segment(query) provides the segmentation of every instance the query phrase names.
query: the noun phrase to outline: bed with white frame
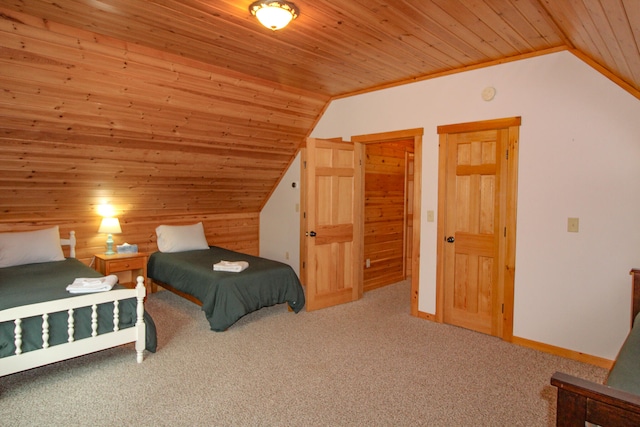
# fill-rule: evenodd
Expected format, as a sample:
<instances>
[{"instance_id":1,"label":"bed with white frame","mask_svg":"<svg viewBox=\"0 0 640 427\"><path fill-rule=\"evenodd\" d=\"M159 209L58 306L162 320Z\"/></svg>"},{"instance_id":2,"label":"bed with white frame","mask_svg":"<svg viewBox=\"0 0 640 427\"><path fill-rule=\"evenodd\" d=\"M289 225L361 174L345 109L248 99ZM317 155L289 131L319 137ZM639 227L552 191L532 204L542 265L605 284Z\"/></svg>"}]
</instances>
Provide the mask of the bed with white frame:
<instances>
[{"instance_id":1,"label":"bed with white frame","mask_svg":"<svg viewBox=\"0 0 640 427\"><path fill-rule=\"evenodd\" d=\"M109 291L83 294L65 295L57 299L8 308L0 309L0 325L4 325L6 330L9 322L14 325L13 343L0 341L0 347L11 347L11 354L0 358L0 376L6 375L129 343L135 343L136 359L139 364L143 361L143 355L147 342L147 332L152 331L155 342L155 326L143 309L146 291L143 277L138 277L135 289L113 289ZM41 347L23 352L23 322L26 318L32 322L41 318ZM46 269L48 264L57 265L69 261L87 268L86 274L96 273L93 269L75 260L75 233L71 230L69 239L59 239L60 244L70 246L68 260L17 266L27 268L35 266L39 269ZM66 342L49 345L50 332L49 318L54 314L58 316L62 315L66 317L66 332L56 330L56 334L66 333ZM107 320L112 330L98 332L99 321L98 308L108 306L113 318ZM89 319L90 325L78 324L79 316L73 314L83 309ZM80 328L90 331L90 336L77 339L74 332ZM1 233L10 238L17 238L19 233ZM0 282L0 299L3 298L3 287L6 283ZM2 255L2 242L0 238L0 259ZM150 324L151 330L147 331L146 319ZM125 317L128 323L122 328ZM58 227L54 227L57 234ZM5 241L5 254L7 245ZM15 289L9 291L15 293ZM25 292L37 292L29 290Z\"/></svg>"}]
</instances>

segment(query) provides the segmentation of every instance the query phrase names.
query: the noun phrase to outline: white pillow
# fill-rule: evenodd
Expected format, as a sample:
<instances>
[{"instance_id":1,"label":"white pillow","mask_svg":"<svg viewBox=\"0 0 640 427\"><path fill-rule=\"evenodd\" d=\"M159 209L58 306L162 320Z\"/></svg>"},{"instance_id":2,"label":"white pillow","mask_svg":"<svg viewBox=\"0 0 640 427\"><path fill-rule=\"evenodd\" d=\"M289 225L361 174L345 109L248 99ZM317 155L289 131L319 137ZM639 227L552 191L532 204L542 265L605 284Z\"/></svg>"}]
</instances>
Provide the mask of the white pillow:
<instances>
[{"instance_id":1,"label":"white pillow","mask_svg":"<svg viewBox=\"0 0 640 427\"><path fill-rule=\"evenodd\" d=\"M47 262L52 261L61 261L65 259L60 242L59 227L57 226L51 228L27 232L18 232L0 233L0 268L26 264Z\"/></svg>"},{"instance_id":2,"label":"white pillow","mask_svg":"<svg viewBox=\"0 0 640 427\"><path fill-rule=\"evenodd\" d=\"M202 249L210 249L206 239L202 222L199 223L191 225L177 226L161 225L156 228L157 244L159 251L168 253Z\"/></svg>"}]
</instances>

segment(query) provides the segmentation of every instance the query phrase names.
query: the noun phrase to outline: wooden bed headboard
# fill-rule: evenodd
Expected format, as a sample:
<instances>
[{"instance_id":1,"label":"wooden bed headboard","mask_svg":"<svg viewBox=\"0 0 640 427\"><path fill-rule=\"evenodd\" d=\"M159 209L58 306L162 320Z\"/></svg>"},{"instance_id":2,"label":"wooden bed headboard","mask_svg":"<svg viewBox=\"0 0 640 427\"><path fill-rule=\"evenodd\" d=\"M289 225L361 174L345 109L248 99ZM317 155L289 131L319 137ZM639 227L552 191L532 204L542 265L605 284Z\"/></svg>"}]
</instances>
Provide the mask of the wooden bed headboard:
<instances>
[{"instance_id":1,"label":"wooden bed headboard","mask_svg":"<svg viewBox=\"0 0 640 427\"><path fill-rule=\"evenodd\" d=\"M75 231L71 230L69 234L69 238L68 239L62 238L60 240L62 246L68 245L70 247L69 254L70 258L75 258L76 254L75 250L76 242Z\"/></svg>"}]
</instances>

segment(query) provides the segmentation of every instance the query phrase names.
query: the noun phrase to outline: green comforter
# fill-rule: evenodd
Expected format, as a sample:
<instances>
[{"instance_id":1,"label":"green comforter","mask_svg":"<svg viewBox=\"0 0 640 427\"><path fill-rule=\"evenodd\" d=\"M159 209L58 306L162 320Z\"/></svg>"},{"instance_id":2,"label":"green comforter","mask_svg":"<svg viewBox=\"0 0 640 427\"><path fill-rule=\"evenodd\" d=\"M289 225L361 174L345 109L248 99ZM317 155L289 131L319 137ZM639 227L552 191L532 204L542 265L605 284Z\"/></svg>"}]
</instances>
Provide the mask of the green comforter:
<instances>
[{"instance_id":1,"label":"green comforter","mask_svg":"<svg viewBox=\"0 0 640 427\"><path fill-rule=\"evenodd\" d=\"M640 314L638 314L634 320L633 325L629 334L625 340L617 356L613 367L608 376L606 383L608 386L635 394L640 396L640 376L638 360L640 359Z\"/></svg>"},{"instance_id":2,"label":"green comforter","mask_svg":"<svg viewBox=\"0 0 640 427\"><path fill-rule=\"evenodd\" d=\"M65 298L72 298L76 296L66 291L65 287L78 277L101 277L102 275L76 259L70 258L63 261L24 265L4 268L0 268L0 310L35 303ZM22 352L34 350L42 347L42 316L23 319ZM68 315L66 311L49 315L49 345L54 345L67 342ZM91 335L91 307L74 310L75 326L74 340L86 338ZM2 322L0 326L0 358L15 354L14 333L14 322ZM120 301L119 327L122 329L134 326L136 321L136 298ZM113 303L98 305L98 334L113 331ZM157 343L155 323L145 310L144 317L146 328L146 349L155 353ZM119 284L114 288L122 288Z\"/></svg>"},{"instance_id":3,"label":"green comforter","mask_svg":"<svg viewBox=\"0 0 640 427\"><path fill-rule=\"evenodd\" d=\"M304 292L297 276L289 265L275 261L248 255L213 246L208 250L198 250L175 253L154 252L150 257L148 265L148 277L171 286L198 299L213 331L224 331L245 315L264 307L287 302L294 312L298 313L305 304ZM229 261L246 261L250 264L247 269L239 273L214 271L212 266L222 260Z\"/></svg>"}]
</instances>

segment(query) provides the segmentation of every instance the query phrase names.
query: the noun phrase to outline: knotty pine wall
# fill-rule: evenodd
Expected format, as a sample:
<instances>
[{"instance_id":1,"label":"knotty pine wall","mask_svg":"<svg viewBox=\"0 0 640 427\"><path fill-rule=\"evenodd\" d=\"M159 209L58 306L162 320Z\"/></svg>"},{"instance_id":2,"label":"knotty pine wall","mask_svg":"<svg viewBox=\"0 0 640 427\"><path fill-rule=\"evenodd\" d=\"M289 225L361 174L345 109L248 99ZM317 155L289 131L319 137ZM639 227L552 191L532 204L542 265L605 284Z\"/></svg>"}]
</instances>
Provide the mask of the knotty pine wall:
<instances>
[{"instance_id":1,"label":"knotty pine wall","mask_svg":"<svg viewBox=\"0 0 640 427\"><path fill-rule=\"evenodd\" d=\"M97 233L100 221L97 205L111 203L121 223L123 233L114 236L116 243L137 243L140 251L156 251L155 227L161 224L188 224L203 221L209 243L253 254L259 252L259 212L325 104L326 99L217 68L191 60L0 8L0 171L0 232L31 230L59 224L64 235L75 229L78 240L77 257L88 262L94 253L104 252L105 236Z\"/></svg>"},{"instance_id":2,"label":"knotty pine wall","mask_svg":"<svg viewBox=\"0 0 640 427\"><path fill-rule=\"evenodd\" d=\"M365 268L363 278L365 292L366 291L400 281L405 278L405 245L406 209L405 205L406 195L406 152L413 152L413 139L401 141L365 144L365 212L364 235L364 258L370 260L370 268Z\"/></svg>"}]
</instances>

